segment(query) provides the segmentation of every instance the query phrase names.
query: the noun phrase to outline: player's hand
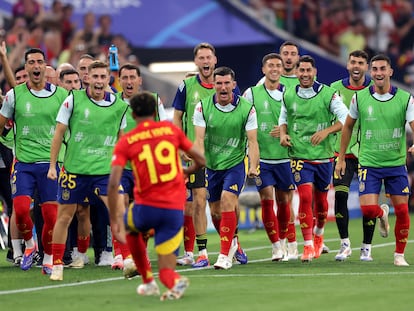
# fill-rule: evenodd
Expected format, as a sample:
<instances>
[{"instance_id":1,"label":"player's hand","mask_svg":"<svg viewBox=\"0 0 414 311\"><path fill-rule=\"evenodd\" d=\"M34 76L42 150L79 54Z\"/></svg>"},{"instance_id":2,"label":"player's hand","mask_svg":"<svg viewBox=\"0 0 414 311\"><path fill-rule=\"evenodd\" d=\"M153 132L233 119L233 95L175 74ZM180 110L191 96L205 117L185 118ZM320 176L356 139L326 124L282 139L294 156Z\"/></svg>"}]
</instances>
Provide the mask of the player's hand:
<instances>
[{"instance_id":1,"label":"player's hand","mask_svg":"<svg viewBox=\"0 0 414 311\"><path fill-rule=\"evenodd\" d=\"M291 140L289 135L286 134L280 137L280 145L286 147L292 147L292 145Z\"/></svg>"},{"instance_id":2,"label":"player's hand","mask_svg":"<svg viewBox=\"0 0 414 311\"><path fill-rule=\"evenodd\" d=\"M47 178L53 180L57 180L57 172L55 167L50 166L47 174Z\"/></svg>"},{"instance_id":3,"label":"player's hand","mask_svg":"<svg viewBox=\"0 0 414 311\"><path fill-rule=\"evenodd\" d=\"M337 179L342 179L342 176L345 175L346 164L345 160L341 160L338 158L337 157L336 162L334 174L334 178Z\"/></svg>"},{"instance_id":4,"label":"player's hand","mask_svg":"<svg viewBox=\"0 0 414 311\"><path fill-rule=\"evenodd\" d=\"M0 46L0 56L7 56L7 53L6 42L4 41L3 40Z\"/></svg>"},{"instance_id":5,"label":"player's hand","mask_svg":"<svg viewBox=\"0 0 414 311\"><path fill-rule=\"evenodd\" d=\"M250 178L254 178L259 176L259 172L258 168L256 168L250 167L248 173L248 177Z\"/></svg>"},{"instance_id":6,"label":"player's hand","mask_svg":"<svg viewBox=\"0 0 414 311\"><path fill-rule=\"evenodd\" d=\"M414 144L408 148L408 152L410 152L413 156L414 154Z\"/></svg>"},{"instance_id":7,"label":"player's hand","mask_svg":"<svg viewBox=\"0 0 414 311\"><path fill-rule=\"evenodd\" d=\"M273 129L270 131L270 135L273 137L278 138L280 137L280 127L278 125L274 125Z\"/></svg>"},{"instance_id":8,"label":"player's hand","mask_svg":"<svg viewBox=\"0 0 414 311\"><path fill-rule=\"evenodd\" d=\"M192 158L187 155L187 154L183 152L182 154L181 152L181 159L186 162L191 162L192 160Z\"/></svg>"},{"instance_id":9,"label":"player's hand","mask_svg":"<svg viewBox=\"0 0 414 311\"><path fill-rule=\"evenodd\" d=\"M317 145L321 143L328 135L328 133L322 130L323 131L319 131L313 134L310 141L311 141L312 145Z\"/></svg>"}]
</instances>

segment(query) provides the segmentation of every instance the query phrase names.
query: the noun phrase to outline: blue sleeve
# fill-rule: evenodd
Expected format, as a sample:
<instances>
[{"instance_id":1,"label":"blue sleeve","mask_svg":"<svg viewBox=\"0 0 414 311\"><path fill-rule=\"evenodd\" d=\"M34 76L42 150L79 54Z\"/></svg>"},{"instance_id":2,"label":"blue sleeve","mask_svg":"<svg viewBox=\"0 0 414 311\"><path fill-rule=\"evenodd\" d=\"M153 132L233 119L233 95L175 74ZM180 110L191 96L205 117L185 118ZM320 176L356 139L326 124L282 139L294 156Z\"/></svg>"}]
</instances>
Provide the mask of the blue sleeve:
<instances>
[{"instance_id":1,"label":"blue sleeve","mask_svg":"<svg viewBox=\"0 0 414 311\"><path fill-rule=\"evenodd\" d=\"M241 92L237 84L234 90L233 88L233 94L239 96L241 96Z\"/></svg>"},{"instance_id":2,"label":"blue sleeve","mask_svg":"<svg viewBox=\"0 0 414 311\"><path fill-rule=\"evenodd\" d=\"M172 105L173 108L180 111L185 111L186 93L186 87L184 82L182 82L182 83L178 88L174 99Z\"/></svg>"}]
</instances>

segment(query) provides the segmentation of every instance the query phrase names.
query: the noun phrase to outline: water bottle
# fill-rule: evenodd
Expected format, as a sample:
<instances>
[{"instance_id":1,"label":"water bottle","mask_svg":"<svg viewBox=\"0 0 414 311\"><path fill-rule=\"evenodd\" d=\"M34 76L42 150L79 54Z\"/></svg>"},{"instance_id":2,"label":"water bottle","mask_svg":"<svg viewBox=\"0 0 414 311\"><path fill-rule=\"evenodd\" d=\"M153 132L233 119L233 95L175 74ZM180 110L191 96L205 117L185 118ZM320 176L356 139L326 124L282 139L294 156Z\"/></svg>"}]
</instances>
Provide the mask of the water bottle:
<instances>
[{"instance_id":1,"label":"water bottle","mask_svg":"<svg viewBox=\"0 0 414 311\"><path fill-rule=\"evenodd\" d=\"M116 46L112 44L109 48L108 52L109 62L109 66L111 71L117 71L119 70L118 51L117 47Z\"/></svg>"}]
</instances>

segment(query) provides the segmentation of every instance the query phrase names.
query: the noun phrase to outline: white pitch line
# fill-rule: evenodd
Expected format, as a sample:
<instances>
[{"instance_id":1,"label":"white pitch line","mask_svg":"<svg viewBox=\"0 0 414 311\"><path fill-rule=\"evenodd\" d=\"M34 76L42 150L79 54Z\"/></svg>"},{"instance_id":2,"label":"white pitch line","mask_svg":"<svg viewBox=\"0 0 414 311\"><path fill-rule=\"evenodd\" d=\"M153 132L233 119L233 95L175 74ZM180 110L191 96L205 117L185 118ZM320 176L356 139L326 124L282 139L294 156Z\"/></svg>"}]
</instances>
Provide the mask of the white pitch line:
<instances>
[{"instance_id":1,"label":"white pitch line","mask_svg":"<svg viewBox=\"0 0 414 311\"><path fill-rule=\"evenodd\" d=\"M94 284L113 281L122 280L126 279L122 277L118 277L116 278L111 278L96 280L84 281L76 283L71 283L55 285L51 285L38 287L30 288L18 289L14 290L0 291L0 295L16 294L30 292L45 290L50 289L60 288L67 287L71 287L79 285L83 285Z\"/></svg>"},{"instance_id":2,"label":"white pitch line","mask_svg":"<svg viewBox=\"0 0 414 311\"><path fill-rule=\"evenodd\" d=\"M371 275L375 276L392 275L401 275L414 274L414 271L407 271L405 272L401 271L396 272L377 272L355 273L350 273L346 272L340 273L332 272L334 273L322 273L300 274L288 274L284 273L280 274L277 273L273 274L228 274L204 275L192 275L191 278L207 278L212 277L210 278L235 277L292 277L306 277L325 276L329 277L330 276L350 276L348 275L357 276L367 276Z\"/></svg>"},{"instance_id":3,"label":"white pitch line","mask_svg":"<svg viewBox=\"0 0 414 311\"><path fill-rule=\"evenodd\" d=\"M401 275L414 274L414 271L400 271L396 272L382 272L352 273L323 273L301 274L251 274L247 275L243 274L224 274L202 275L203 276L192 275L191 278L204 277L215 277L219 278L224 277L296 277L325 276L333 276L352 275L356 276L377 275ZM59 288L79 286L93 284L115 281L126 280L122 277L118 277L112 278L94 280L72 283L51 285L31 288L27 288L12 290L0 291L0 296L5 295L25 293ZM389 242L391 243L374 244L371 248L377 248L395 245L395 242ZM187 272L193 272L197 269L189 268L179 270L180 273ZM257 247L246 249L248 251L258 250L270 247L269 245L265 247ZM263 258L265 259L252 260L248 262L262 262L270 260L270 258ZM213 266L210 266L202 269L213 269ZM409 240L408 243L413 243L414 240ZM353 248L353 250L359 250L359 248ZM158 273L154 273L154 277L158 275ZM331 252L335 252L338 250L331 250Z\"/></svg>"}]
</instances>

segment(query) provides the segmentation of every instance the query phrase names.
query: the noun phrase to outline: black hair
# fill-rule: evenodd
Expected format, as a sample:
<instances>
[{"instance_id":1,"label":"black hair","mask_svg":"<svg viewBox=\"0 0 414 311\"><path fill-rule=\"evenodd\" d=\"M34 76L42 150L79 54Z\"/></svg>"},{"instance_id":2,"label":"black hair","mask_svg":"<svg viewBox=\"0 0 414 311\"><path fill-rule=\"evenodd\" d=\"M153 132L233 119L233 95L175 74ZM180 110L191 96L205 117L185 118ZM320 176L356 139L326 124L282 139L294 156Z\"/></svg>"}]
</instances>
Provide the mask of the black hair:
<instances>
[{"instance_id":1,"label":"black hair","mask_svg":"<svg viewBox=\"0 0 414 311\"><path fill-rule=\"evenodd\" d=\"M42 49L36 48L32 48L28 49L25 53L25 61L26 63L28 59L28 55L38 53L42 54L42 55L45 60L45 54Z\"/></svg>"},{"instance_id":2,"label":"black hair","mask_svg":"<svg viewBox=\"0 0 414 311\"><path fill-rule=\"evenodd\" d=\"M304 55L300 57L298 63L297 62L297 67L299 67L300 63L310 63L314 69L315 67L316 69L316 66L314 58L309 55Z\"/></svg>"},{"instance_id":3,"label":"black hair","mask_svg":"<svg viewBox=\"0 0 414 311\"><path fill-rule=\"evenodd\" d=\"M355 57L359 57L363 58L368 62L369 57L367 53L368 52L366 52L362 50L356 50L352 51L349 55L349 59L351 56Z\"/></svg>"},{"instance_id":4,"label":"black hair","mask_svg":"<svg viewBox=\"0 0 414 311\"><path fill-rule=\"evenodd\" d=\"M193 51L194 56L196 56L199 50L202 49L210 49L213 53L215 56L215 50L214 46L209 43L205 42L202 42L195 46L195 47Z\"/></svg>"},{"instance_id":5,"label":"black hair","mask_svg":"<svg viewBox=\"0 0 414 311\"><path fill-rule=\"evenodd\" d=\"M391 65L391 61L389 57L387 55L383 54L378 54L374 56L371 59L370 64L373 65L371 64L375 61L385 61L389 64L387 65Z\"/></svg>"},{"instance_id":6,"label":"black hair","mask_svg":"<svg viewBox=\"0 0 414 311\"><path fill-rule=\"evenodd\" d=\"M262 62L263 67L267 61L267 60L272 59L278 59L282 61L283 64L282 56L281 58L280 54L276 53L270 53L268 54L267 54L263 57Z\"/></svg>"},{"instance_id":7,"label":"black hair","mask_svg":"<svg viewBox=\"0 0 414 311\"><path fill-rule=\"evenodd\" d=\"M130 105L135 116L140 117L150 117L155 115L157 102L156 101L155 96L151 93L147 91L142 91L135 95L130 99Z\"/></svg>"},{"instance_id":8,"label":"black hair","mask_svg":"<svg viewBox=\"0 0 414 311\"><path fill-rule=\"evenodd\" d=\"M62 71L61 71L59 75L59 78L62 82L63 80L65 75L73 74L77 74L79 78L79 72L74 69L67 69Z\"/></svg>"},{"instance_id":9,"label":"black hair","mask_svg":"<svg viewBox=\"0 0 414 311\"><path fill-rule=\"evenodd\" d=\"M282 47L288 46L292 46L296 47L296 48L299 54L299 48L298 44L297 44L292 41L286 41L282 43L279 49L280 54L282 50L284 48Z\"/></svg>"},{"instance_id":10,"label":"black hair","mask_svg":"<svg viewBox=\"0 0 414 311\"><path fill-rule=\"evenodd\" d=\"M222 76L231 75L232 79L235 80L235 73L231 68L223 66L224 67L219 67L214 70L213 77L216 77L217 75Z\"/></svg>"},{"instance_id":11,"label":"black hair","mask_svg":"<svg viewBox=\"0 0 414 311\"><path fill-rule=\"evenodd\" d=\"M22 65L18 67L14 70L14 75L15 75L20 71L25 70L25 67L26 66Z\"/></svg>"},{"instance_id":12,"label":"black hair","mask_svg":"<svg viewBox=\"0 0 414 311\"><path fill-rule=\"evenodd\" d=\"M127 64L122 65L119 70L118 73L119 76L121 76L122 69L123 70L134 70L136 71L138 76L140 77L141 75L140 68L136 65L129 63L125 63Z\"/></svg>"}]
</instances>

